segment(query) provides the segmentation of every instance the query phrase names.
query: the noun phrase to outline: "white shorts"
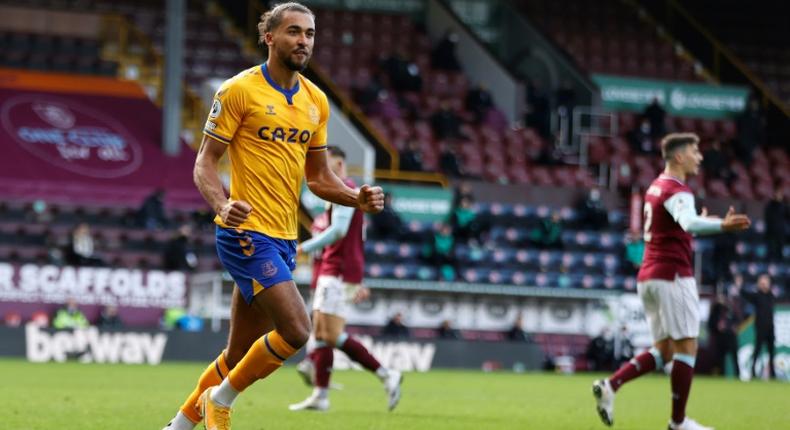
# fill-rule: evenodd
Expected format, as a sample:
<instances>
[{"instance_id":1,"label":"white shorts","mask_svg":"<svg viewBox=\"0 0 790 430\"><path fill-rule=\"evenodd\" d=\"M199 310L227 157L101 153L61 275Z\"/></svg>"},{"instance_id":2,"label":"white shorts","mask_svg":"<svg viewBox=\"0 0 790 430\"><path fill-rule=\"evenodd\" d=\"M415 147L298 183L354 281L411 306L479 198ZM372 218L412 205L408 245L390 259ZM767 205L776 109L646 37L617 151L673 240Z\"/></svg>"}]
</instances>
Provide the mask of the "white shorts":
<instances>
[{"instance_id":1,"label":"white shorts","mask_svg":"<svg viewBox=\"0 0 790 430\"><path fill-rule=\"evenodd\" d=\"M313 300L312 310L345 318L347 317L348 307L352 301L356 292L361 286L360 284L351 284L343 282L340 278L334 276L322 275L318 278Z\"/></svg>"},{"instance_id":2,"label":"white shorts","mask_svg":"<svg viewBox=\"0 0 790 430\"><path fill-rule=\"evenodd\" d=\"M699 298L695 279L691 277L679 277L672 281L654 279L637 283L637 290L643 303L645 314L651 329L653 340L657 342L667 338L675 340L698 337L700 323Z\"/></svg>"}]
</instances>

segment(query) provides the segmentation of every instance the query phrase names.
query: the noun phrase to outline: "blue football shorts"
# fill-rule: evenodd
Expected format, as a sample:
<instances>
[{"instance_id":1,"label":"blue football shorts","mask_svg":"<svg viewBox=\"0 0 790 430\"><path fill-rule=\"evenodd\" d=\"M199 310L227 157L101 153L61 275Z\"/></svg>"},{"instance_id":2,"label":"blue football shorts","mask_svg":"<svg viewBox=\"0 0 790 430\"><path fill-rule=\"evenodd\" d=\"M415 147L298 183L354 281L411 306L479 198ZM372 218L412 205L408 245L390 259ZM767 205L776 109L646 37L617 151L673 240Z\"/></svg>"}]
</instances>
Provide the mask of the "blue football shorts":
<instances>
[{"instance_id":1,"label":"blue football shorts","mask_svg":"<svg viewBox=\"0 0 790 430\"><path fill-rule=\"evenodd\" d=\"M252 303L253 297L259 292L276 284L293 280L292 273L296 266L295 260L296 254L296 240L289 240L274 238L261 233L217 226L216 231L216 244L218 257L237 285L246 303Z\"/></svg>"}]
</instances>

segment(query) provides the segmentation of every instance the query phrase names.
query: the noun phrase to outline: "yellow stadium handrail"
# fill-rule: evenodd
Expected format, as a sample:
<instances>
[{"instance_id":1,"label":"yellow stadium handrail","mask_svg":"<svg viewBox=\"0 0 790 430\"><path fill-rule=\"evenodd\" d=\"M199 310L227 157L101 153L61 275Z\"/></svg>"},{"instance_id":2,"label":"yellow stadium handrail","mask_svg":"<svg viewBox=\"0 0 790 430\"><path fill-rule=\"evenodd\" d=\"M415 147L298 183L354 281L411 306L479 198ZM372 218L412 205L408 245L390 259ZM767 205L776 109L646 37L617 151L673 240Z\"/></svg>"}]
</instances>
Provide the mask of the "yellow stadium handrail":
<instances>
[{"instance_id":1,"label":"yellow stadium handrail","mask_svg":"<svg viewBox=\"0 0 790 430\"><path fill-rule=\"evenodd\" d=\"M444 175L439 173L429 172L419 172L397 171L386 169L376 169L374 172L374 177L378 180L404 181L437 184L444 188L449 187L449 179ZM348 170L350 175L355 176L360 176L364 173L362 169L351 165Z\"/></svg>"},{"instance_id":2,"label":"yellow stadium handrail","mask_svg":"<svg viewBox=\"0 0 790 430\"><path fill-rule=\"evenodd\" d=\"M723 56L743 74L760 92L783 112L786 116L790 117L790 108L769 89L762 80L758 77L728 48L721 42L695 18L676 0L667 0L667 4L701 34L714 47L714 73L719 79L719 56Z\"/></svg>"}]
</instances>

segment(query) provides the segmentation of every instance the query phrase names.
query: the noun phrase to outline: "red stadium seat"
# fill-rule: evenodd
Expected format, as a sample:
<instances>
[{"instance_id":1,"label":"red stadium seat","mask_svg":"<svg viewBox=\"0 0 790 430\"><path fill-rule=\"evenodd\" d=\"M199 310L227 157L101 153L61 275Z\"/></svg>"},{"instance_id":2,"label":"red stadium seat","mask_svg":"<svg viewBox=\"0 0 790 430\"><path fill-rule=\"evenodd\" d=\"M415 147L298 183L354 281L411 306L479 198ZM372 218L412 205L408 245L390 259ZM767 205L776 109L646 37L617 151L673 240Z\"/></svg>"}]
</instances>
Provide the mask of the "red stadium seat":
<instances>
[{"instance_id":1,"label":"red stadium seat","mask_svg":"<svg viewBox=\"0 0 790 430\"><path fill-rule=\"evenodd\" d=\"M757 181L754 187L754 194L757 199L768 200L772 198L774 194L774 187L772 181L769 179Z\"/></svg>"},{"instance_id":2,"label":"red stadium seat","mask_svg":"<svg viewBox=\"0 0 790 430\"><path fill-rule=\"evenodd\" d=\"M513 164L508 169L508 176L511 182L517 184L531 184L531 179L526 168L523 164L521 165L517 165Z\"/></svg>"},{"instance_id":3,"label":"red stadium seat","mask_svg":"<svg viewBox=\"0 0 790 430\"><path fill-rule=\"evenodd\" d=\"M637 114L632 112L623 111L617 113L618 125L618 130L622 135L634 129L636 125Z\"/></svg>"},{"instance_id":4,"label":"red stadium seat","mask_svg":"<svg viewBox=\"0 0 790 430\"><path fill-rule=\"evenodd\" d=\"M553 177L554 177L553 184L560 186L567 187L573 187L575 184L575 179L574 175L572 171L566 168L557 168L552 172L554 172Z\"/></svg>"},{"instance_id":5,"label":"red stadium seat","mask_svg":"<svg viewBox=\"0 0 790 430\"><path fill-rule=\"evenodd\" d=\"M717 138L716 123L712 120L701 119L697 123L696 129L702 138Z\"/></svg>"},{"instance_id":6,"label":"red stadium seat","mask_svg":"<svg viewBox=\"0 0 790 430\"><path fill-rule=\"evenodd\" d=\"M723 198L730 198L730 192L726 185L723 181L719 180L712 180L708 182L707 187L708 192L714 197Z\"/></svg>"},{"instance_id":7,"label":"red stadium seat","mask_svg":"<svg viewBox=\"0 0 790 430\"><path fill-rule=\"evenodd\" d=\"M675 79L674 65L672 61L669 61L665 58L658 59L659 64L658 77L664 79Z\"/></svg>"},{"instance_id":8,"label":"red stadium seat","mask_svg":"<svg viewBox=\"0 0 790 430\"><path fill-rule=\"evenodd\" d=\"M484 165L480 158L474 157L466 157L463 162L463 167L466 174L471 176L478 177L482 177L484 173Z\"/></svg>"},{"instance_id":9,"label":"red stadium seat","mask_svg":"<svg viewBox=\"0 0 790 430\"><path fill-rule=\"evenodd\" d=\"M487 164L484 169L483 176L485 180L492 182L500 182L504 179L507 179L506 172L504 172L501 165Z\"/></svg>"},{"instance_id":10,"label":"red stadium seat","mask_svg":"<svg viewBox=\"0 0 790 430\"><path fill-rule=\"evenodd\" d=\"M677 131L682 132L697 132L697 125L695 120L691 118L683 117L678 117L675 122L677 127Z\"/></svg>"},{"instance_id":11,"label":"red stadium seat","mask_svg":"<svg viewBox=\"0 0 790 430\"><path fill-rule=\"evenodd\" d=\"M754 199L754 195L750 181L740 178L732 185L731 189L732 193L735 197L750 200Z\"/></svg>"},{"instance_id":12,"label":"red stadium seat","mask_svg":"<svg viewBox=\"0 0 790 430\"><path fill-rule=\"evenodd\" d=\"M538 185L553 185L554 181L549 169L545 167L537 167L537 166L530 169L530 175L534 184Z\"/></svg>"},{"instance_id":13,"label":"red stadium seat","mask_svg":"<svg viewBox=\"0 0 790 430\"><path fill-rule=\"evenodd\" d=\"M723 139L730 140L736 138L737 134L737 130L736 126L735 121L729 120L723 120L718 122L718 131Z\"/></svg>"},{"instance_id":14,"label":"red stadium seat","mask_svg":"<svg viewBox=\"0 0 790 430\"><path fill-rule=\"evenodd\" d=\"M690 81L695 80L696 74L694 70L694 66L687 61L678 60L676 67L676 78L679 80L683 80Z\"/></svg>"}]
</instances>

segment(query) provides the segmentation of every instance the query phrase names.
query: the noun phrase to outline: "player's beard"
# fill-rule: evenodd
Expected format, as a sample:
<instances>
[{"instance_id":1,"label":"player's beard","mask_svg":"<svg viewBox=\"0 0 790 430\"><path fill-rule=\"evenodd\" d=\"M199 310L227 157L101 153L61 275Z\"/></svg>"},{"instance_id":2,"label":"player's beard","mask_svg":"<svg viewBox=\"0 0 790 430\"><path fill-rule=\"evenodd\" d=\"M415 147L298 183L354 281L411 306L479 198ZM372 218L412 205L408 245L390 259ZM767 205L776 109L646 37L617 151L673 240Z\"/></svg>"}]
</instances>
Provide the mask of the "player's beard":
<instances>
[{"instance_id":1,"label":"player's beard","mask_svg":"<svg viewBox=\"0 0 790 430\"><path fill-rule=\"evenodd\" d=\"M302 72L307 66L311 57L308 53L303 63L300 64L292 60L291 52L285 53L280 52L280 57L283 63L289 70L298 72Z\"/></svg>"}]
</instances>

